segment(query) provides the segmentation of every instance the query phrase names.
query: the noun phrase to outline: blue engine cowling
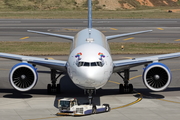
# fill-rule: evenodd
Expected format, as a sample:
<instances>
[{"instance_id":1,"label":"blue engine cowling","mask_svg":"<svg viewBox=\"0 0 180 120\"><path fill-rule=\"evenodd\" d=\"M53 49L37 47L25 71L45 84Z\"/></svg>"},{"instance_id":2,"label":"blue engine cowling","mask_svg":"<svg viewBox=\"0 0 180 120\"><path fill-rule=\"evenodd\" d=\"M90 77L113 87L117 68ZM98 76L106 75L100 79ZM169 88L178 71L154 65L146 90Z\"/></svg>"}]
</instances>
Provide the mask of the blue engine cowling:
<instances>
[{"instance_id":1,"label":"blue engine cowling","mask_svg":"<svg viewBox=\"0 0 180 120\"><path fill-rule=\"evenodd\" d=\"M151 89L149 90L157 91L161 91L167 88L170 83L172 79L171 71L169 69L166 65L158 62L150 64L144 69L143 75L142 78L143 76L143 81L147 88Z\"/></svg>"},{"instance_id":2,"label":"blue engine cowling","mask_svg":"<svg viewBox=\"0 0 180 120\"><path fill-rule=\"evenodd\" d=\"M32 89L36 84L38 80L38 75L36 69L37 68L34 68L31 64L27 63L19 63L14 66L12 68L9 75L9 79L11 84L16 90L21 91L27 91Z\"/></svg>"}]
</instances>

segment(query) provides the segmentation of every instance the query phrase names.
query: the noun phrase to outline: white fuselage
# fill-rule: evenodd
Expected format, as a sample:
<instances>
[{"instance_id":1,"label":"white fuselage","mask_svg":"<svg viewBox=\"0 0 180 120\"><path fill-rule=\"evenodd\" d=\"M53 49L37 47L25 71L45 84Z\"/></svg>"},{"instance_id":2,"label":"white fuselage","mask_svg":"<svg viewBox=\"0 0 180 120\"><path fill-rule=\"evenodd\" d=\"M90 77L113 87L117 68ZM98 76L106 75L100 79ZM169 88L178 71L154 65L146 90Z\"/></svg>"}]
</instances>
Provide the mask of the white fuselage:
<instances>
[{"instance_id":1,"label":"white fuselage","mask_svg":"<svg viewBox=\"0 0 180 120\"><path fill-rule=\"evenodd\" d=\"M113 62L110 53L109 46L107 42L106 37L99 31L95 29L85 29L77 33L77 34L74 38L72 45L71 50L67 64L67 70L70 77L74 83L74 84L83 89L98 89L105 85L108 81L113 71Z\"/></svg>"}]
</instances>

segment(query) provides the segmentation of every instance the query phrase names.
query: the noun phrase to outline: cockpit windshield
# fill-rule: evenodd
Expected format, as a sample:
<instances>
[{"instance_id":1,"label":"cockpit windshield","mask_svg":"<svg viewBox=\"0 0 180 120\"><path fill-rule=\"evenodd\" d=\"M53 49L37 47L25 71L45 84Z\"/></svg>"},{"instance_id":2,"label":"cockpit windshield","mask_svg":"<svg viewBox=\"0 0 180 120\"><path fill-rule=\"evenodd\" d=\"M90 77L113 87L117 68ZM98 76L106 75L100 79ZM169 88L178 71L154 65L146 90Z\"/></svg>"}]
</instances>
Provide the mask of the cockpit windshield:
<instances>
[{"instance_id":1,"label":"cockpit windshield","mask_svg":"<svg viewBox=\"0 0 180 120\"><path fill-rule=\"evenodd\" d=\"M104 64L101 62L81 62L83 61L79 62L81 61L77 62L77 66L79 67L84 66L89 67L93 67L97 66L102 67Z\"/></svg>"}]
</instances>

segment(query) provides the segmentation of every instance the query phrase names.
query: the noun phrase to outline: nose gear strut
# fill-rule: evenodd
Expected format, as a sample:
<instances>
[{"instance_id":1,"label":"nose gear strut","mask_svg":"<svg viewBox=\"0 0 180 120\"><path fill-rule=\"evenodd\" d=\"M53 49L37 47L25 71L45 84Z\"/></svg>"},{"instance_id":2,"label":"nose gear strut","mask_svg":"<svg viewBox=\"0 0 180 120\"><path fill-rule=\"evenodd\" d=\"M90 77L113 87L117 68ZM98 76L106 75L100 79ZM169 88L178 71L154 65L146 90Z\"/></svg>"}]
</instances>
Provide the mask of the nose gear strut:
<instances>
[{"instance_id":1,"label":"nose gear strut","mask_svg":"<svg viewBox=\"0 0 180 120\"><path fill-rule=\"evenodd\" d=\"M96 91L95 89L86 89L88 90L84 90L86 91L84 92L88 94L89 104L92 105L93 103L93 98L92 94L97 92Z\"/></svg>"}]
</instances>

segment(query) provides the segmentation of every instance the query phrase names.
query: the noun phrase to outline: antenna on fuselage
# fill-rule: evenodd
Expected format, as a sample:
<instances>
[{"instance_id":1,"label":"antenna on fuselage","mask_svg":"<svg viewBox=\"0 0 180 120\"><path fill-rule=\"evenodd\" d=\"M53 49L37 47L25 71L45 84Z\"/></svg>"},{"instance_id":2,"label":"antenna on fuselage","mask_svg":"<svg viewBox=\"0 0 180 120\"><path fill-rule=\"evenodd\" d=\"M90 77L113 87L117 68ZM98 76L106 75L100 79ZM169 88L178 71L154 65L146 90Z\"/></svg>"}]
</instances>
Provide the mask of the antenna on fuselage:
<instances>
[{"instance_id":1,"label":"antenna on fuselage","mask_svg":"<svg viewBox=\"0 0 180 120\"><path fill-rule=\"evenodd\" d=\"M91 34L92 22L92 1L90 0L88 0L88 24L89 36L89 38Z\"/></svg>"}]
</instances>

